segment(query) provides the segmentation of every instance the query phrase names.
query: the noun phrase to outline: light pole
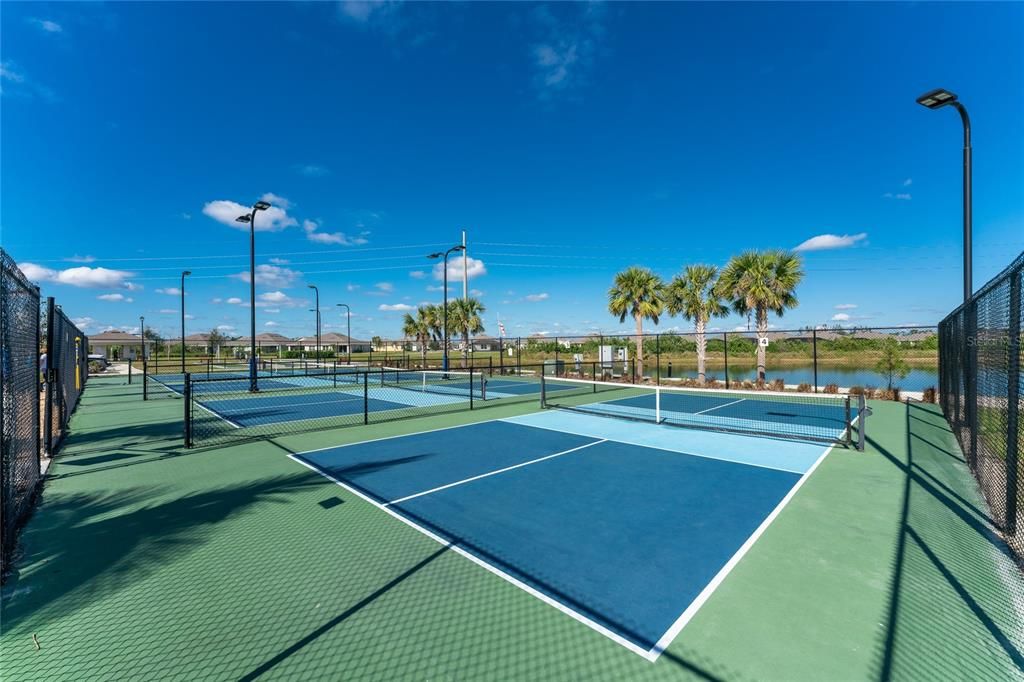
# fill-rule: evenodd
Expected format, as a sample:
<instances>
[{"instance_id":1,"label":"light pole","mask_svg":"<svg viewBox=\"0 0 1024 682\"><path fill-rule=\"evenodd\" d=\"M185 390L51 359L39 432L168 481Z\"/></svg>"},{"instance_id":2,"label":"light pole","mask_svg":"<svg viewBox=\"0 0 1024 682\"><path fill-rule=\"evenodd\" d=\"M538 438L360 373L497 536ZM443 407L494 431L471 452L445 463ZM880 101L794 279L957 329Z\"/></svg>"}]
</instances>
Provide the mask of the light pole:
<instances>
[{"instance_id":1,"label":"light pole","mask_svg":"<svg viewBox=\"0 0 1024 682\"><path fill-rule=\"evenodd\" d=\"M443 258L443 287L444 291L443 300L443 347L442 370L448 371L448 350L449 340L447 319L448 307L447 261L450 254L464 250L465 247L461 245L456 245L444 252L438 252L428 255L428 258L434 259Z\"/></svg>"},{"instance_id":2,"label":"light pole","mask_svg":"<svg viewBox=\"0 0 1024 682\"><path fill-rule=\"evenodd\" d=\"M250 331L251 343L249 363L250 379L250 392L258 392L256 356L255 289L255 218L258 211L264 211L270 208L270 203L263 201L257 201L252 207L251 212L237 217L235 221L249 224L250 232L250 302L251 320Z\"/></svg>"},{"instance_id":3,"label":"light pole","mask_svg":"<svg viewBox=\"0 0 1024 682\"><path fill-rule=\"evenodd\" d=\"M144 320L144 316L140 316L140 335L142 346L141 352L142 356L143 367L145 367L146 355L146 348Z\"/></svg>"},{"instance_id":4,"label":"light pole","mask_svg":"<svg viewBox=\"0 0 1024 682\"><path fill-rule=\"evenodd\" d=\"M320 363L320 319L319 294L317 286L311 284L307 286L315 291L315 314L316 312L315 323L316 351L317 368L319 371Z\"/></svg>"},{"instance_id":5,"label":"light pole","mask_svg":"<svg viewBox=\"0 0 1024 682\"><path fill-rule=\"evenodd\" d=\"M349 305L342 303L337 304L337 306L346 308L347 328L347 364L351 366L351 347L352 343L350 322L351 314Z\"/></svg>"},{"instance_id":6,"label":"light pole","mask_svg":"<svg viewBox=\"0 0 1024 682\"><path fill-rule=\"evenodd\" d=\"M941 88L926 93L917 98L917 103L929 109L938 109L951 104L960 114L963 126L963 283L965 304L970 298L972 293L972 155L970 122L967 110L959 101L956 94Z\"/></svg>"},{"instance_id":7,"label":"light pole","mask_svg":"<svg viewBox=\"0 0 1024 682\"><path fill-rule=\"evenodd\" d=\"M185 373L185 292L184 287L185 277L191 275L191 271L183 271L181 274L181 279L180 294L181 302L180 306L181 310L181 369L183 376Z\"/></svg>"}]
</instances>

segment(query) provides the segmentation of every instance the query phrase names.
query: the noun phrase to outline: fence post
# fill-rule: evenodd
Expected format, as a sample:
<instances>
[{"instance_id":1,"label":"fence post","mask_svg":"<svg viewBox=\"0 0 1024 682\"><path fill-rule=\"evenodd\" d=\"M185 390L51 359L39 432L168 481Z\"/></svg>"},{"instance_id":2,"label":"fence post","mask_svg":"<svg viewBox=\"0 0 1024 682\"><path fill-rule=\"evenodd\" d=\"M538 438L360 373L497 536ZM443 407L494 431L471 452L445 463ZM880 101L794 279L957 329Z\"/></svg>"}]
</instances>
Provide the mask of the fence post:
<instances>
[{"instance_id":1,"label":"fence post","mask_svg":"<svg viewBox=\"0 0 1024 682\"><path fill-rule=\"evenodd\" d=\"M660 357L660 332L656 336L656 361L657 365L656 370L656 385L660 385L660 366L661 362Z\"/></svg>"},{"instance_id":2,"label":"fence post","mask_svg":"<svg viewBox=\"0 0 1024 682\"><path fill-rule=\"evenodd\" d=\"M813 364L813 374L814 392L818 393L818 367L817 344L817 332L816 328L812 330L812 342Z\"/></svg>"},{"instance_id":3,"label":"fence post","mask_svg":"<svg viewBox=\"0 0 1024 682\"><path fill-rule=\"evenodd\" d=\"M474 392L473 367L474 366L470 365L469 370L469 404L470 410L474 410Z\"/></svg>"},{"instance_id":4,"label":"fence post","mask_svg":"<svg viewBox=\"0 0 1024 682\"><path fill-rule=\"evenodd\" d=\"M363 396L364 408L363 412L364 420L364 425L368 424L368 378L369 372L368 370L363 373Z\"/></svg>"},{"instance_id":5,"label":"fence post","mask_svg":"<svg viewBox=\"0 0 1024 682\"><path fill-rule=\"evenodd\" d=\"M189 449L192 445L192 430L191 407L192 396L191 375L188 371L184 373L184 398L183 402L184 406L184 433L185 447Z\"/></svg>"},{"instance_id":6,"label":"fence post","mask_svg":"<svg viewBox=\"0 0 1024 682\"><path fill-rule=\"evenodd\" d=\"M725 388L729 390L730 382L729 376L728 355L728 332L723 332L724 346L724 364L725 384Z\"/></svg>"},{"instance_id":7,"label":"fence post","mask_svg":"<svg viewBox=\"0 0 1024 682\"><path fill-rule=\"evenodd\" d=\"M1010 278L1010 307L1008 384L1007 447L1006 524L1006 532L1011 536L1015 535L1018 509L1018 487L1020 483L1018 476L1019 457L1020 379L1022 296L1023 278L1024 269L1018 269Z\"/></svg>"},{"instance_id":8,"label":"fence post","mask_svg":"<svg viewBox=\"0 0 1024 682\"><path fill-rule=\"evenodd\" d=\"M977 300L972 298L967 305L967 314L968 320L967 351L968 355L966 376L967 380L967 412L969 431L969 457L972 469L977 469L977 433L979 425L978 421L977 402Z\"/></svg>"},{"instance_id":9,"label":"fence post","mask_svg":"<svg viewBox=\"0 0 1024 682\"><path fill-rule=\"evenodd\" d=\"M44 377L45 389L44 418L45 429L44 438L44 450L49 455L53 452L52 429L53 408L52 404L54 396L55 384L53 380L54 354L54 297L47 297L47 337L46 344L47 366Z\"/></svg>"}]
</instances>

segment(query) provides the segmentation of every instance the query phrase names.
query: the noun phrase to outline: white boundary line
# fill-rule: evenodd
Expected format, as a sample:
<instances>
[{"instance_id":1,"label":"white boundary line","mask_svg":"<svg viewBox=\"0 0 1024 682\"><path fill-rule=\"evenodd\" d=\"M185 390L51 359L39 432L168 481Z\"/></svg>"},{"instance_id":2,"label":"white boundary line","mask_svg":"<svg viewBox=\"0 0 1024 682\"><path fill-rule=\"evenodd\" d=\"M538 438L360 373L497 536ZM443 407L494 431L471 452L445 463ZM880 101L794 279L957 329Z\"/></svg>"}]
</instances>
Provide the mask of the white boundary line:
<instances>
[{"instance_id":1,"label":"white boundary line","mask_svg":"<svg viewBox=\"0 0 1024 682\"><path fill-rule=\"evenodd\" d=\"M412 432L408 433L381 437L360 441L329 446L303 451L295 454L299 456L321 451L330 450L386 440L399 438L460 428L499 421L502 421L501 417L488 420L473 422Z\"/></svg>"},{"instance_id":2,"label":"white boundary line","mask_svg":"<svg viewBox=\"0 0 1024 682\"><path fill-rule=\"evenodd\" d=\"M721 405L719 405L694 413L696 415L704 414L708 412L741 402L747 399L745 398L741 398Z\"/></svg>"},{"instance_id":3,"label":"white boundary line","mask_svg":"<svg viewBox=\"0 0 1024 682\"><path fill-rule=\"evenodd\" d=\"M557 600L496 567L457 545L455 540L446 538L427 529L375 500L294 454L288 454L289 458L329 479L339 486L430 538L443 546L448 547L453 551L552 607L605 636L651 662L655 662L660 654L644 649L611 630L579 613Z\"/></svg>"},{"instance_id":4,"label":"white boundary line","mask_svg":"<svg viewBox=\"0 0 1024 682\"><path fill-rule=\"evenodd\" d=\"M665 650L684 628L743 557L767 529L783 509L835 446L828 447L809 469L796 483L772 511L704 588L679 617L662 636L650 651L655 659Z\"/></svg>"},{"instance_id":5,"label":"white boundary line","mask_svg":"<svg viewBox=\"0 0 1024 682\"><path fill-rule=\"evenodd\" d=\"M602 439L559 452L478 475L421 492L387 502L383 506L390 506L436 492L502 473L564 455L607 442L609 439Z\"/></svg>"}]
</instances>

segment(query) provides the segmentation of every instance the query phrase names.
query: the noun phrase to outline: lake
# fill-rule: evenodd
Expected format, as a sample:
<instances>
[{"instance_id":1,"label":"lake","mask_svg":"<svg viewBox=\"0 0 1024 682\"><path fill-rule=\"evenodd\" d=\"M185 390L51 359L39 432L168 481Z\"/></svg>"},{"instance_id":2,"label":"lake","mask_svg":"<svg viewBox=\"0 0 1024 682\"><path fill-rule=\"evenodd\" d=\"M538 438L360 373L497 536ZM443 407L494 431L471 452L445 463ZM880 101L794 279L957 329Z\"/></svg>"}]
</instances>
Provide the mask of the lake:
<instances>
[{"instance_id":1,"label":"lake","mask_svg":"<svg viewBox=\"0 0 1024 682\"><path fill-rule=\"evenodd\" d=\"M817 385L822 387L832 382L843 388L854 386L885 388L888 380L871 367L837 366L829 366L819 365ZM938 387L938 367L913 367L905 378L893 380L894 385L906 391L921 391L930 387ZM814 384L814 365L807 365L794 365L777 368L768 367L766 374L768 381L780 378L787 384L796 385L802 383ZM744 366L740 367L730 367L729 374L730 383L756 379L756 367ZM672 378L686 377L697 378L696 368L685 368L674 365L671 374ZM724 380L724 371L720 368L714 368L707 371L707 376L720 380ZM662 363L661 375L663 379L670 377L667 364ZM645 369L645 374L650 377L656 376L654 366Z\"/></svg>"}]
</instances>

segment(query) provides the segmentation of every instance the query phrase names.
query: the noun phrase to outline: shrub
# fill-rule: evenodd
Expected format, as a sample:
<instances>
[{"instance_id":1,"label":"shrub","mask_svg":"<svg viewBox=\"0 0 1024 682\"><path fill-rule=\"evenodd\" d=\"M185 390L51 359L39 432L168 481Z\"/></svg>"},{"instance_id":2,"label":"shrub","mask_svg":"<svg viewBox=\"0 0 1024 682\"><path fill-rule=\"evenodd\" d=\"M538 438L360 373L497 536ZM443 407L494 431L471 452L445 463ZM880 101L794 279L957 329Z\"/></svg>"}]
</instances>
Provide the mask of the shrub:
<instances>
[{"instance_id":1,"label":"shrub","mask_svg":"<svg viewBox=\"0 0 1024 682\"><path fill-rule=\"evenodd\" d=\"M785 391L785 385L784 380L780 378L775 378L777 379L772 380L770 386L772 391Z\"/></svg>"},{"instance_id":2,"label":"shrub","mask_svg":"<svg viewBox=\"0 0 1024 682\"><path fill-rule=\"evenodd\" d=\"M755 387L753 382L749 380L744 380L742 383L742 388L746 390L753 390Z\"/></svg>"},{"instance_id":3,"label":"shrub","mask_svg":"<svg viewBox=\"0 0 1024 682\"><path fill-rule=\"evenodd\" d=\"M858 386L852 386L849 390L849 395L857 395L866 394L864 387Z\"/></svg>"},{"instance_id":4,"label":"shrub","mask_svg":"<svg viewBox=\"0 0 1024 682\"><path fill-rule=\"evenodd\" d=\"M106 367L104 363L99 361L92 361L88 363L88 372L91 374L96 374L101 373L105 371Z\"/></svg>"},{"instance_id":5,"label":"shrub","mask_svg":"<svg viewBox=\"0 0 1024 682\"><path fill-rule=\"evenodd\" d=\"M935 387L928 387L924 389L922 396L922 401L929 403L937 403L937 392Z\"/></svg>"},{"instance_id":6,"label":"shrub","mask_svg":"<svg viewBox=\"0 0 1024 682\"><path fill-rule=\"evenodd\" d=\"M834 383L829 383L823 388L823 392L827 394L838 394L838 385Z\"/></svg>"},{"instance_id":7,"label":"shrub","mask_svg":"<svg viewBox=\"0 0 1024 682\"><path fill-rule=\"evenodd\" d=\"M719 381L715 378L711 377L706 379L705 386L709 388L719 388Z\"/></svg>"},{"instance_id":8,"label":"shrub","mask_svg":"<svg viewBox=\"0 0 1024 682\"><path fill-rule=\"evenodd\" d=\"M797 391L802 392L811 392L812 388L810 384L806 382L802 382L797 386Z\"/></svg>"}]
</instances>

